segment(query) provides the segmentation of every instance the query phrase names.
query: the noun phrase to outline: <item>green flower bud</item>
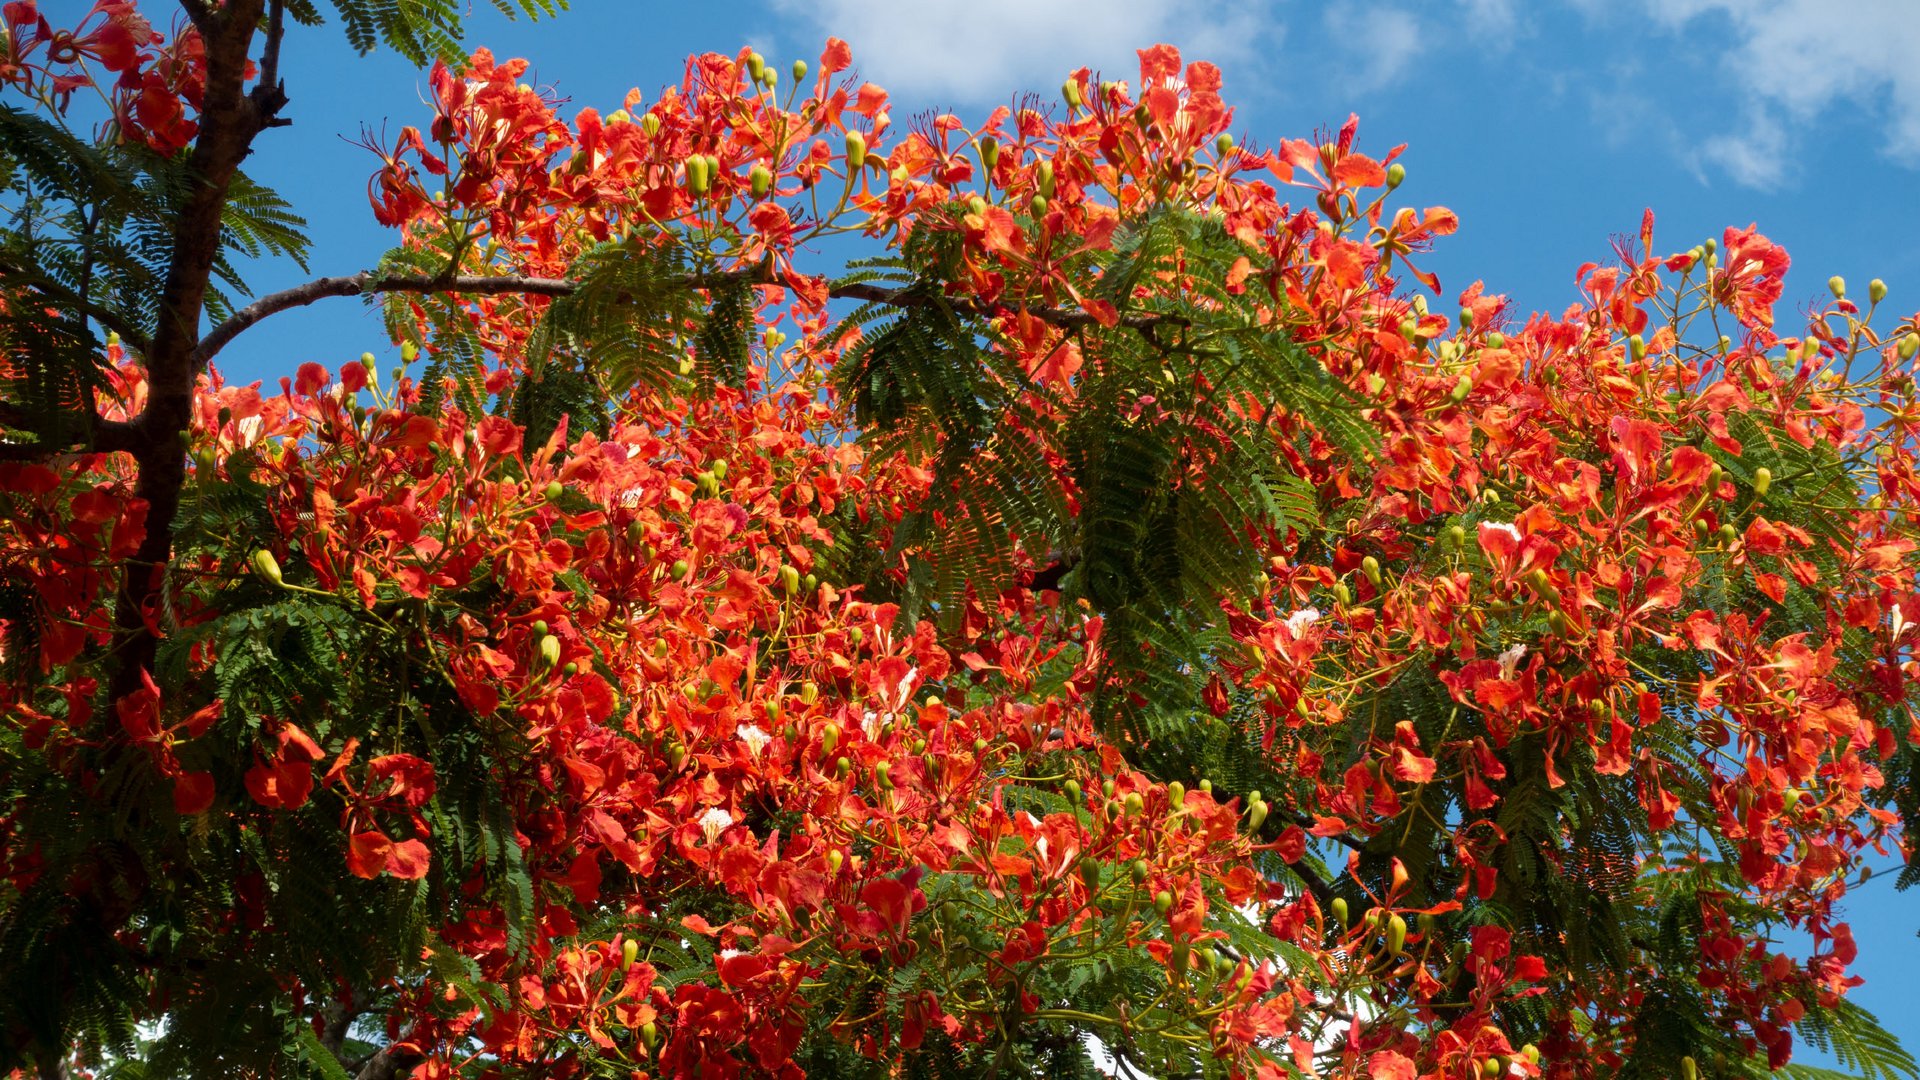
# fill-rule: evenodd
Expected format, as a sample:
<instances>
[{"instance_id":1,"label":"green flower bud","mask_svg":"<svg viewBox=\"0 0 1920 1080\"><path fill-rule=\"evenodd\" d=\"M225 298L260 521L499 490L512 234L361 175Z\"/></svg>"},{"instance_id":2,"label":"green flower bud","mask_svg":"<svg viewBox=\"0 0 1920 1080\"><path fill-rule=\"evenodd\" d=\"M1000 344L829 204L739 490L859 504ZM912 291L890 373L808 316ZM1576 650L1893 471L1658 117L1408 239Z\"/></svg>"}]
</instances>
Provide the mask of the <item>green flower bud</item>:
<instances>
[{"instance_id":1,"label":"green flower bud","mask_svg":"<svg viewBox=\"0 0 1920 1080\"><path fill-rule=\"evenodd\" d=\"M1869 282L1869 298L1871 303L1878 304L1886 298L1889 289L1883 280L1876 278Z\"/></svg>"},{"instance_id":2,"label":"green flower bud","mask_svg":"<svg viewBox=\"0 0 1920 1080\"><path fill-rule=\"evenodd\" d=\"M763 56L757 52L751 52L747 59L747 69L750 76L754 81L759 81L765 70L765 61Z\"/></svg>"},{"instance_id":3,"label":"green flower bud","mask_svg":"<svg viewBox=\"0 0 1920 1080\"><path fill-rule=\"evenodd\" d=\"M1149 867L1143 859L1136 859L1130 866L1130 876L1135 885L1144 884L1149 875Z\"/></svg>"},{"instance_id":4,"label":"green flower bud","mask_svg":"<svg viewBox=\"0 0 1920 1080\"><path fill-rule=\"evenodd\" d=\"M864 167L867 151L866 143L863 135L857 131L848 131L845 138L845 152L847 168L850 176L854 171Z\"/></svg>"},{"instance_id":5,"label":"green flower bud","mask_svg":"<svg viewBox=\"0 0 1920 1080\"><path fill-rule=\"evenodd\" d=\"M752 192L755 197L763 197L770 191L773 178L771 172L762 164L756 163L750 173L750 184Z\"/></svg>"},{"instance_id":6,"label":"green flower bud","mask_svg":"<svg viewBox=\"0 0 1920 1080\"><path fill-rule=\"evenodd\" d=\"M1455 404L1463 403L1471 392L1474 386L1472 379L1468 376L1463 375L1456 382L1449 395L1451 401Z\"/></svg>"},{"instance_id":7,"label":"green flower bud","mask_svg":"<svg viewBox=\"0 0 1920 1080\"><path fill-rule=\"evenodd\" d=\"M1159 915L1164 916L1170 911L1174 901L1173 894L1165 889L1155 893L1153 904L1156 911Z\"/></svg>"},{"instance_id":8,"label":"green flower bud","mask_svg":"<svg viewBox=\"0 0 1920 1080\"><path fill-rule=\"evenodd\" d=\"M1386 942L1389 954L1395 957L1401 956L1405 949L1405 944L1408 928L1404 918L1397 914L1393 914L1387 921Z\"/></svg>"},{"instance_id":9,"label":"green flower bud","mask_svg":"<svg viewBox=\"0 0 1920 1080\"><path fill-rule=\"evenodd\" d=\"M1349 905L1344 897L1335 897L1331 903L1331 910L1337 922L1344 928L1349 925L1350 916Z\"/></svg>"},{"instance_id":10,"label":"green flower bud","mask_svg":"<svg viewBox=\"0 0 1920 1080\"><path fill-rule=\"evenodd\" d=\"M1224 158L1234 149L1235 143L1233 136L1229 133L1222 132L1215 140L1215 149L1217 154Z\"/></svg>"},{"instance_id":11,"label":"green flower bud","mask_svg":"<svg viewBox=\"0 0 1920 1080\"><path fill-rule=\"evenodd\" d=\"M796 83L804 79L809 69L808 64L803 60L796 60L792 65L791 69L792 77Z\"/></svg>"},{"instance_id":12,"label":"green flower bud","mask_svg":"<svg viewBox=\"0 0 1920 1080\"><path fill-rule=\"evenodd\" d=\"M1068 779L1065 783L1063 789L1066 798L1071 806L1077 808L1082 804L1083 790L1078 781L1073 779Z\"/></svg>"},{"instance_id":13,"label":"green flower bud","mask_svg":"<svg viewBox=\"0 0 1920 1080\"><path fill-rule=\"evenodd\" d=\"M1258 832L1268 815L1269 809L1268 804L1257 800L1251 803L1248 813L1248 830L1251 835Z\"/></svg>"},{"instance_id":14,"label":"green flower bud","mask_svg":"<svg viewBox=\"0 0 1920 1080\"><path fill-rule=\"evenodd\" d=\"M685 577L690 570L690 565L686 559L675 560L669 569L671 577L678 578Z\"/></svg>"},{"instance_id":15,"label":"green flower bud","mask_svg":"<svg viewBox=\"0 0 1920 1080\"><path fill-rule=\"evenodd\" d=\"M1395 189L1403 183L1406 175L1405 166L1396 162L1387 168L1387 187L1389 191Z\"/></svg>"},{"instance_id":16,"label":"green flower bud","mask_svg":"<svg viewBox=\"0 0 1920 1080\"><path fill-rule=\"evenodd\" d=\"M1752 485L1755 496L1765 496L1769 490L1773 479L1771 471L1768 467L1761 467L1755 470Z\"/></svg>"},{"instance_id":17,"label":"green flower bud","mask_svg":"<svg viewBox=\"0 0 1920 1080\"><path fill-rule=\"evenodd\" d=\"M272 552L264 548L255 551L251 557L251 562L254 569L260 576L274 586L284 585L281 568Z\"/></svg>"},{"instance_id":18,"label":"green flower bud","mask_svg":"<svg viewBox=\"0 0 1920 1080\"><path fill-rule=\"evenodd\" d=\"M565 489L558 480L549 482L545 487L543 493L546 500L550 502L558 500Z\"/></svg>"},{"instance_id":19,"label":"green flower bud","mask_svg":"<svg viewBox=\"0 0 1920 1080\"><path fill-rule=\"evenodd\" d=\"M833 849L828 852L828 861L830 872L836 874L841 870L845 857L843 852L838 849Z\"/></svg>"},{"instance_id":20,"label":"green flower bud","mask_svg":"<svg viewBox=\"0 0 1920 1080\"><path fill-rule=\"evenodd\" d=\"M638 941L629 937L622 945L622 957L624 966L630 966L635 963L638 955Z\"/></svg>"},{"instance_id":21,"label":"green flower bud","mask_svg":"<svg viewBox=\"0 0 1920 1080\"><path fill-rule=\"evenodd\" d=\"M1078 109L1083 104L1080 90L1077 81L1070 79L1063 83L1062 90L1063 97L1070 110Z\"/></svg>"},{"instance_id":22,"label":"green flower bud","mask_svg":"<svg viewBox=\"0 0 1920 1080\"><path fill-rule=\"evenodd\" d=\"M835 760L835 775L837 779L844 779L850 774L852 767L852 762L846 756L841 756Z\"/></svg>"},{"instance_id":23,"label":"green flower bud","mask_svg":"<svg viewBox=\"0 0 1920 1080\"><path fill-rule=\"evenodd\" d=\"M1377 587L1381 584L1382 578L1381 566L1376 556L1368 555L1362 559L1361 568L1363 573L1373 585Z\"/></svg>"},{"instance_id":24,"label":"green flower bud","mask_svg":"<svg viewBox=\"0 0 1920 1080\"><path fill-rule=\"evenodd\" d=\"M711 180L706 157L702 155L693 155L686 160L684 167L687 186L690 193L697 197L707 194Z\"/></svg>"},{"instance_id":25,"label":"green flower bud","mask_svg":"<svg viewBox=\"0 0 1920 1080\"><path fill-rule=\"evenodd\" d=\"M555 635L547 634L539 639L538 646L540 658L543 667L551 667L558 662L561 651L561 642Z\"/></svg>"},{"instance_id":26,"label":"green flower bud","mask_svg":"<svg viewBox=\"0 0 1920 1080\"><path fill-rule=\"evenodd\" d=\"M1844 298L1846 291L1846 285L1843 277L1837 275L1830 277L1827 284L1830 292L1836 300Z\"/></svg>"},{"instance_id":27,"label":"green flower bud","mask_svg":"<svg viewBox=\"0 0 1920 1080\"><path fill-rule=\"evenodd\" d=\"M1048 200L1046 196L1036 194L1030 201L1030 216L1037 220L1042 218L1046 215L1048 207Z\"/></svg>"},{"instance_id":28,"label":"green flower bud","mask_svg":"<svg viewBox=\"0 0 1920 1080\"><path fill-rule=\"evenodd\" d=\"M570 661L562 667L562 676L571 677L578 673L578 663Z\"/></svg>"},{"instance_id":29,"label":"green flower bud","mask_svg":"<svg viewBox=\"0 0 1920 1080\"><path fill-rule=\"evenodd\" d=\"M1504 334L1497 332L1487 334L1486 341L1489 347L1496 348L1504 347L1506 340Z\"/></svg>"},{"instance_id":30,"label":"green flower bud","mask_svg":"<svg viewBox=\"0 0 1920 1080\"><path fill-rule=\"evenodd\" d=\"M789 597L798 595L800 588L800 576L797 568L790 566L782 566L779 571L779 578L782 589Z\"/></svg>"},{"instance_id":31,"label":"green flower bud","mask_svg":"<svg viewBox=\"0 0 1920 1080\"><path fill-rule=\"evenodd\" d=\"M1178 781L1173 781L1167 785L1168 799L1171 808L1177 811L1184 807L1186 790L1185 785Z\"/></svg>"},{"instance_id":32,"label":"green flower bud","mask_svg":"<svg viewBox=\"0 0 1920 1080\"><path fill-rule=\"evenodd\" d=\"M1129 792L1125 797L1123 803L1127 816L1137 816L1143 811L1143 800L1138 792Z\"/></svg>"},{"instance_id":33,"label":"green flower bud","mask_svg":"<svg viewBox=\"0 0 1920 1080\"><path fill-rule=\"evenodd\" d=\"M1920 334L1910 332L1901 337L1896 348L1897 355L1903 360L1911 360L1920 350Z\"/></svg>"},{"instance_id":34,"label":"green flower bud","mask_svg":"<svg viewBox=\"0 0 1920 1080\"><path fill-rule=\"evenodd\" d=\"M997 165L999 149L997 139L990 135L982 135L977 142L978 150L984 169L990 173Z\"/></svg>"},{"instance_id":35,"label":"green flower bud","mask_svg":"<svg viewBox=\"0 0 1920 1080\"><path fill-rule=\"evenodd\" d=\"M1036 188L1039 195L1049 198L1053 197L1055 186L1055 172L1053 164L1050 160L1042 160L1037 165L1035 174Z\"/></svg>"}]
</instances>

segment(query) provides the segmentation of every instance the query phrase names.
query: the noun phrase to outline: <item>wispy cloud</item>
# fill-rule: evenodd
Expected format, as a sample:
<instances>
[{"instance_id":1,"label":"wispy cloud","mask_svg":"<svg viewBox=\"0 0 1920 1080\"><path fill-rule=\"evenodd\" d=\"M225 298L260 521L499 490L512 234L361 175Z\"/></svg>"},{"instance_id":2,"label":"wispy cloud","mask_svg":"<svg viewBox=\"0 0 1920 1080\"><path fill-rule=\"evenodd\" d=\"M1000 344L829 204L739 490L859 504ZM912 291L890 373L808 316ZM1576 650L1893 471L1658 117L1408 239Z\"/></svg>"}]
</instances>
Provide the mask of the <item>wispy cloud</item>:
<instances>
[{"instance_id":1,"label":"wispy cloud","mask_svg":"<svg viewBox=\"0 0 1920 1080\"><path fill-rule=\"evenodd\" d=\"M1338 44L1350 59L1344 73L1353 90L1364 92L1381 89L1400 80L1427 46L1429 39L1416 14L1393 5L1370 3L1339 3L1326 8L1323 19L1329 41Z\"/></svg>"},{"instance_id":2,"label":"wispy cloud","mask_svg":"<svg viewBox=\"0 0 1920 1080\"><path fill-rule=\"evenodd\" d=\"M1706 159L1737 183L1760 188L1778 187L1792 177L1791 165L1801 137L1816 124L1850 110L1882 129L1884 153L1904 166L1920 167L1920 16L1920 8L1906 0L1646 0L1647 11L1696 47L1726 34L1719 70L1743 103L1735 125L1706 139L1701 149Z\"/></svg>"},{"instance_id":3,"label":"wispy cloud","mask_svg":"<svg viewBox=\"0 0 1920 1080\"><path fill-rule=\"evenodd\" d=\"M1523 28L1517 0L1460 0L1466 27L1478 41L1500 50Z\"/></svg>"},{"instance_id":4,"label":"wispy cloud","mask_svg":"<svg viewBox=\"0 0 1920 1080\"><path fill-rule=\"evenodd\" d=\"M1130 82L1138 75L1135 50L1161 41L1178 46L1189 58L1213 60L1226 68L1229 79L1242 63L1278 46L1284 31L1277 0L1115 0L1091 5L1084 0L909 0L903 3L874 3L869 0L774 0L775 9L799 21L814 37L791 45L811 52L828 33L848 39L861 74L899 96L932 105L998 102L1020 89L1046 91L1083 64Z\"/></svg>"}]
</instances>

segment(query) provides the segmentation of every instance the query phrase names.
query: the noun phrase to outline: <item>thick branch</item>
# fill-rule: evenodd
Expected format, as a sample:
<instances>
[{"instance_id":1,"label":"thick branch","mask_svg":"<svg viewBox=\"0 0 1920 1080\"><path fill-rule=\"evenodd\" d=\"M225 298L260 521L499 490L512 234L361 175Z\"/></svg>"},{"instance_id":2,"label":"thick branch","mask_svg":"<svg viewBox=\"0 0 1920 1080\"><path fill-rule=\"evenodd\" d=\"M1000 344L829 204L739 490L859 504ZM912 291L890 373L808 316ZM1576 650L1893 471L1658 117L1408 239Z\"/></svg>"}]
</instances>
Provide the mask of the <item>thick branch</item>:
<instances>
[{"instance_id":1,"label":"thick branch","mask_svg":"<svg viewBox=\"0 0 1920 1080\"><path fill-rule=\"evenodd\" d=\"M393 1080L417 1060L416 1055L396 1050L394 1046L388 1046L375 1054L358 1069L355 1075L355 1080Z\"/></svg>"},{"instance_id":2,"label":"thick branch","mask_svg":"<svg viewBox=\"0 0 1920 1080\"><path fill-rule=\"evenodd\" d=\"M279 59L284 30L285 0L272 0L258 79L249 96L259 116L262 126L270 127L284 126L292 122L277 115L287 102L283 82L279 76Z\"/></svg>"},{"instance_id":3,"label":"thick branch","mask_svg":"<svg viewBox=\"0 0 1920 1080\"><path fill-rule=\"evenodd\" d=\"M142 669L151 668L157 645L149 617L172 552L173 527L186 467L177 439L191 422L198 336L211 276L220 251L223 216L232 179L268 118L244 91L251 43L265 9L263 0L229 0L216 12L210 6L189 2L186 9L203 36L207 67L201 107L201 125L186 162L191 179L175 211L167 271L159 300L159 316L144 355L148 373L148 405L133 423L139 435L134 449L138 470L134 493L148 504L147 529L114 601L119 661L108 690L114 700L139 687Z\"/></svg>"},{"instance_id":4,"label":"thick branch","mask_svg":"<svg viewBox=\"0 0 1920 1080\"><path fill-rule=\"evenodd\" d=\"M320 1036L321 1045L339 1061L345 1041L354 1021L361 1015L362 1000L359 994L349 991L345 996L330 1003L322 1010L323 1029Z\"/></svg>"}]
</instances>

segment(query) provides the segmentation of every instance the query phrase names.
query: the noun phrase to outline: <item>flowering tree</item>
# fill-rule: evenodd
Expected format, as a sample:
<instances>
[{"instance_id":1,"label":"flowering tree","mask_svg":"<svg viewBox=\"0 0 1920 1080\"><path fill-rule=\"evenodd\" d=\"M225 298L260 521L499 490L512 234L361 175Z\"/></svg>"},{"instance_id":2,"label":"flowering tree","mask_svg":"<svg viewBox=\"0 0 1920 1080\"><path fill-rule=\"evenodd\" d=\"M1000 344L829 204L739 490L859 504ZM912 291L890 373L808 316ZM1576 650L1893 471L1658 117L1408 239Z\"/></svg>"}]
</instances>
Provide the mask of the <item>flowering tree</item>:
<instances>
[{"instance_id":1,"label":"flowering tree","mask_svg":"<svg viewBox=\"0 0 1920 1080\"><path fill-rule=\"evenodd\" d=\"M1071 75L1059 101L897 124L840 41L785 74L751 52L693 58L679 86L565 120L518 62L458 53L456 5L335 2L350 36L433 62L431 116L373 149L372 210L400 239L381 266L238 303L238 256L305 253L294 210L238 170L288 101L275 72L287 25L319 22L306 0L190 1L170 34L120 0L63 29L24 0L6 4L5 230L0 256L0 657L0 1068L70 1073L393 1077L1096 1075L1418 1078L1817 1075L1788 1063L1798 1036L1872 1076L1914 1076L1914 1062L1847 994L1856 946L1840 908L1915 805L1916 319L1875 318L1837 278L1802 326L1775 325L1788 255L1751 228L1663 255L1649 215L1561 316L1519 319L1477 282L1448 317L1417 256L1455 217L1394 202L1405 171L1346 126L1322 139L1236 145L1218 69L1149 47L1134 83ZM275 312L349 295L379 301L403 363L303 364L275 390L225 381L217 354ZM844 233L867 247L837 276L808 245ZM98 91L110 118L77 131L68 99Z\"/></svg>"}]
</instances>

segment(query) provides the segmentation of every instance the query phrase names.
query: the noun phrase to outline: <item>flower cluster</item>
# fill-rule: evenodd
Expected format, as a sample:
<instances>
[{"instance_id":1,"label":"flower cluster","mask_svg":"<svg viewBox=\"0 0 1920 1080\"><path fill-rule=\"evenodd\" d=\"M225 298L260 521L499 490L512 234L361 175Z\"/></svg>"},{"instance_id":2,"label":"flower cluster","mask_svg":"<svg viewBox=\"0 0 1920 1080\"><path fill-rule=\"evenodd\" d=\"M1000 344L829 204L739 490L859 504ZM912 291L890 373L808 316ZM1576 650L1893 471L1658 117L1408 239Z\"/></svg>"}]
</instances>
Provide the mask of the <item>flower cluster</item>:
<instances>
[{"instance_id":1,"label":"flower cluster","mask_svg":"<svg viewBox=\"0 0 1920 1080\"><path fill-rule=\"evenodd\" d=\"M588 1063L656 1076L795 1075L841 1051L889 1064L923 1051L1004 1058L1022 1025L1092 1033L1122 1054L1180 1056L1234 1076L1608 1076L1653 1042L1650 994L1684 980L1725 1053L1781 1065L1806 1010L1840 1002L1856 947L1840 909L1863 855L1893 837L1881 770L1920 739L1916 714L1916 321L1877 331L1840 282L1796 338L1774 323L1788 256L1750 228L1674 255L1655 252L1652 214L1613 265L1582 268L1579 304L1522 322L1476 283L1451 319L1400 286L1439 284L1407 261L1457 224L1446 209L1389 206L1405 170L1359 151L1357 126L1259 151L1234 143L1219 70L1160 45L1141 52L1138 85L1071 77L1062 109L1029 101L974 128L947 114L895 128L886 91L844 79L851 55L835 40L788 87L757 54L700 56L654 104L559 119L555 101L487 53L431 73L433 120L381 149L369 200L411 249L458 253L448 276L559 279L606 252L682 251L683 289L709 300L745 280L752 321L738 380L633 379L599 416L540 417L504 405L552 374L547 295L495 290L458 299L479 350L460 353L429 299L405 307L426 350L383 382L370 362L303 366L273 394L206 375L195 398L188 490L208 508L170 572L183 582L153 619L180 648L176 670L97 716L98 670L113 640L103 608L144 525L119 458L0 467L0 568L31 591L33 651L0 703L49 772L83 788L90 747L134 744L180 829L331 836L351 888L434 888L429 967L389 983L388 1039L417 1075L583 1075ZM1101 613L1035 572L1049 552L1020 550L1021 575L913 610L914 555L891 531L934 492L929 458L874 452L824 378L859 340L828 317L833 296L900 304L808 268L811 241L854 232L881 246L946 245L938 297L993 326L992 350L1031 383L1022 423L1057 464L1059 407L1109 374L1097 334L1162 332L1086 270L1130 222L1176 213L1210 221L1244 251L1222 282L1142 277L1131 297L1180 297L1189 313L1244 300L1263 331L1296 341L1375 440L1359 453L1300 413L1238 401L1321 518L1247 537L1267 568L1244 603L1221 602L1197 736L1259 754L1285 790L1153 774L1155 737L1106 724L1097 703L1126 683ZM15 2L11 81L53 78L26 58L152 73L165 67L130 5L101 3L90 35L61 37ZM1575 948L1586 901L1674 914L1684 944L1624 940ZM267 626L341 676L325 695L256 671ZM235 941L277 942L285 910L252 877L230 894ZM0 868L17 891L43 873L35 839L0 816ZM366 989L287 978L286 992L313 1015ZM1141 425L1174 410L1173 371L1129 399ZM1770 921L1804 930L1813 953L1795 958L1765 936ZM1203 485L1214 444L1197 441L1174 484ZM145 373L115 354L122 401L137 409ZM1063 468L1043 496L1073 507L1084 494ZM878 555L837 542L853 524L873 530ZM672 343L692 363L708 349L692 326ZM1108 971L1103 1012L1074 996Z\"/></svg>"}]
</instances>

